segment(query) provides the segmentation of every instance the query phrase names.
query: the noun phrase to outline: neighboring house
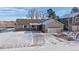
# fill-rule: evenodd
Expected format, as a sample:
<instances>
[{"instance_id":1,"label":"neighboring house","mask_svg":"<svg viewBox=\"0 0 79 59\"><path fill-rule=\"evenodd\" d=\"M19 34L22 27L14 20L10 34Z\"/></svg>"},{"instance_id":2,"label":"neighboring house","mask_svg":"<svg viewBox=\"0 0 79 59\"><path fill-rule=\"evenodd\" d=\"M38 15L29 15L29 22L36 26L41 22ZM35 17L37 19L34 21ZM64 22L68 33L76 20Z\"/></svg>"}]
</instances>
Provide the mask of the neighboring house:
<instances>
[{"instance_id":1,"label":"neighboring house","mask_svg":"<svg viewBox=\"0 0 79 59\"><path fill-rule=\"evenodd\" d=\"M0 28L15 28L16 22L17 21L0 21Z\"/></svg>"},{"instance_id":2,"label":"neighboring house","mask_svg":"<svg viewBox=\"0 0 79 59\"><path fill-rule=\"evenodd\" d=\"M64 25L58 21L53 19L48 19L50 20L46 19L47 20L43 19L42 20L40 19L17 19L16 22L16 30L32 30L36 31L49 32L59 32L63 31L63 29L64 27L63 28Z\"/></svg>"},{"instance_id":3,"label":"neighboring house","mask_svg":"<svg viewBox=\"0 0 79 59\"><path fill-rule=\"evenodd\" d=\"M64 27L70 31L79 31L79 12L75 13L73 13L64 15L61 19L61 22L66 26Z\"/></svg>"}]
</instances>

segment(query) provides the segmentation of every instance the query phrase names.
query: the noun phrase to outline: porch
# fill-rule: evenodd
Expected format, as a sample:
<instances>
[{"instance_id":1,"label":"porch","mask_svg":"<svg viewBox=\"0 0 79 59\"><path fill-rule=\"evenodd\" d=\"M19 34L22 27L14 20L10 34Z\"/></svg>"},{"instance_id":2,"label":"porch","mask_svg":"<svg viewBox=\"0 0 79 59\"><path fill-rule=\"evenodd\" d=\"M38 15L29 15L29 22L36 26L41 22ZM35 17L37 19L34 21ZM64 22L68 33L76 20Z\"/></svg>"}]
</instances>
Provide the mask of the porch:
<instances>
[{"instance_id":1,"label":"porch","mask_svg":"<svg viewBox=\"0 0 79 59\"><path fill-rule=\"evenodd\" d=\"M43 32L43 25L40 23L30 23L27 25L23 25L23 27L25 31L28 31L37 32L35 31L39 32Z\"/></svg>"}]
</instances>

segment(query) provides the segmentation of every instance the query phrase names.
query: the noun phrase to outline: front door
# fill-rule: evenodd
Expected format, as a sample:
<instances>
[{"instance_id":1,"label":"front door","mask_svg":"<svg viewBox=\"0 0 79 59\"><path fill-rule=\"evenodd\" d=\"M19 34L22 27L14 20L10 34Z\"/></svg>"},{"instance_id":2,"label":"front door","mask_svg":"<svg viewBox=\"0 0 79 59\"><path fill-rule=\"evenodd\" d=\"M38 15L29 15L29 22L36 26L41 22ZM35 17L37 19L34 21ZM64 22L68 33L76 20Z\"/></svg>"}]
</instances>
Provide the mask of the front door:
<instances>
[{"instance_id":1,"label":"front door","mask_svg":"<svg viewBox=\"0 0 79 59\"><path fill-rule=\"evenodd\" d=\"M32 30L33 31L37 31L38 30L37 27L39 26L35 25L32 25L31 31Z\"/></svg>"},{"instance_id":2,"label":"front door","mask_svg":"<svg viewBox=\"0 0 79 59\"><path fill-rule=\"evenodd\" d=\"M42 25L32 25L32 29L30 30L35 31L42 31Z\"/></svg>"}]
</instances>

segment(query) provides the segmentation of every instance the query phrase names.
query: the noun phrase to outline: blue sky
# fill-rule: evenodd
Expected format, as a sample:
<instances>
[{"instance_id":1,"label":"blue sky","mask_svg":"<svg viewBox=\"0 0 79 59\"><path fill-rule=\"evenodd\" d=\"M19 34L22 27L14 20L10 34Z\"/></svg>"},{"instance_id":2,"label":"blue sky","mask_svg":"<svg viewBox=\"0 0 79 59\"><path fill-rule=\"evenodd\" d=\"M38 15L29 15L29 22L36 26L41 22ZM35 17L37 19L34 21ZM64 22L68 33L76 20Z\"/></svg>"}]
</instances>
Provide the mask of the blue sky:
<instances>
[{"instance_id":1,"label":"blue sky","mask_svg":"<svg viewBox=\"0 0 79 59\"><path fill-rule=\"evenodd\" d=\"M0 20L5 20L3 19L7 20L9 17L10 19L12 18L15 17L13 18L21 17L25 17L26 16L28 11L30 8L35 8L33 7L0 7ZM52 8L56 13L56 15L61 17L62 16L65 14L71 13L70 12L72 8L73 7L35 7L37 8L44 11L47 11L47 9ZM13 20L14 19L12 19L12 20Z\"/></svg>"}]
</instances>

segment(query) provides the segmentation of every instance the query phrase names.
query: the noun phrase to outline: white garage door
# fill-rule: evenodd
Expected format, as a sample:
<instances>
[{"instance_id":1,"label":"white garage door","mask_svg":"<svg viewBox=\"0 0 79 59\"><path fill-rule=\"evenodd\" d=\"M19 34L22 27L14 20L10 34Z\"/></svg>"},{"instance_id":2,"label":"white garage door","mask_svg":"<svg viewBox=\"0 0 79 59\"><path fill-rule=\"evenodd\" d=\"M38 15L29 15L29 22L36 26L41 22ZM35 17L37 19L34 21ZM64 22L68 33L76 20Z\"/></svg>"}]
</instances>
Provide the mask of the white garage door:
<instances>
[{"instance_id":1,"label":"white garage door","mask_svg":"<svg viewBox=\"0 0 79 59\"><path fill-rule=\"evenodd\" d=\"M79 26L74 25L73 27L72 25L72 31L79 31Z\"/></svg>"},{"instance_id":2,"label":"white garage door","mask_svg":"<svg viewBox=\"0 0 79 59\"><path fill-rule=\"evenodd\" d=\"M62 31L62 29L60 28L48 28L48 32L51 33L57 33Z\"/></svg>"}]
</instances>

